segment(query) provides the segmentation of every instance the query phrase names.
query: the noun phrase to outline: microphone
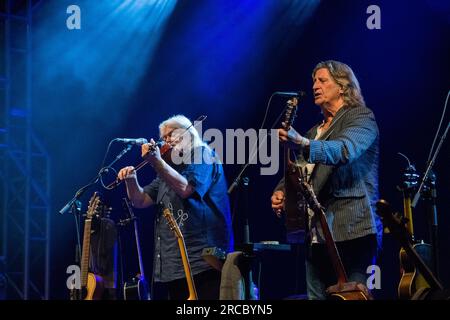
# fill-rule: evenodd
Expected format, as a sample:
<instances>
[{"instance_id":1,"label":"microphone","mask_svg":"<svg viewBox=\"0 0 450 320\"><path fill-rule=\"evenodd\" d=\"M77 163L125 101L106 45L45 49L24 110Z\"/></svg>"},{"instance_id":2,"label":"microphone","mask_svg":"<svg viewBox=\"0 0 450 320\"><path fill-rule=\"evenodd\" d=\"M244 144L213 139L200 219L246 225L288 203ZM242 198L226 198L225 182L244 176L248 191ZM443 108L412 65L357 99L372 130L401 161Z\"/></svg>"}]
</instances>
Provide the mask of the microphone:
<instances>
[{"instance_id":1,"label":"microphone","mask_svg":"<svg viewBox=\"0 0 450 320\"><path fill-rule=\"evenodd\" d=\"M143 138L139 138L135 139L131 138L116 138L115 140L119 142L135 145L142 145L148 143L147 139Z\"/></svg>"},{"instance_id":2,"label":"microphone","mask_svg":"<svg viewBox=\"0 0 450 320\"><path fill-rule=\"evenodd\" d=\"M283 96L296 97L302 97L306 96L306 93L304 91L294 92L284 92L278 91L273 94L275 95Z\"/></svg>"}]
</instances>

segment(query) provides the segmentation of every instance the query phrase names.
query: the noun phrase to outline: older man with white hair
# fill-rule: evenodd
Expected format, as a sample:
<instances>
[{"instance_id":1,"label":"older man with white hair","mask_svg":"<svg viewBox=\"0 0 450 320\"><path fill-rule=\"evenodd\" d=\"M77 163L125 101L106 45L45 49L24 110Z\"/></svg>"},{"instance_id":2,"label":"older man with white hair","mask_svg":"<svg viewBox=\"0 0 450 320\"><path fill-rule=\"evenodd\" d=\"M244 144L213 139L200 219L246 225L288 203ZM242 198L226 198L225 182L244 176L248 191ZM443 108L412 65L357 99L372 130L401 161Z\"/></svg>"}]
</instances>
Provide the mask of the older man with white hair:
<instances>
[{"instance_id":1,"label":"older man with white hair","mask_svg":"<svg viewBox=\"0 0 450 320\"><path fill-rule=\"evenodd\" d=\"M156 213L154 281L167 283L170 299L179 300L187 299L189 295L187 281L177 240L162 215L162 209L169 208L177 222L184 237L198 299L219 299L221 274L201 257L204 248L217 247L229 252L233 246L229 201L227 193L227 186L222 166L215 154L201 139L198 132L189 119L182 115L176 115L162 122L159 127L160 137L170 149L162 155L159 146L152 140L147 144L142 145L142 155L152 165L158 176L148 185L141 187L137 179L135 168L130 166L121 169L118 174L118 179L125 179L128 196L135 207L144 208L155 205L160 209Z\"/></svg>"}]
</instances>

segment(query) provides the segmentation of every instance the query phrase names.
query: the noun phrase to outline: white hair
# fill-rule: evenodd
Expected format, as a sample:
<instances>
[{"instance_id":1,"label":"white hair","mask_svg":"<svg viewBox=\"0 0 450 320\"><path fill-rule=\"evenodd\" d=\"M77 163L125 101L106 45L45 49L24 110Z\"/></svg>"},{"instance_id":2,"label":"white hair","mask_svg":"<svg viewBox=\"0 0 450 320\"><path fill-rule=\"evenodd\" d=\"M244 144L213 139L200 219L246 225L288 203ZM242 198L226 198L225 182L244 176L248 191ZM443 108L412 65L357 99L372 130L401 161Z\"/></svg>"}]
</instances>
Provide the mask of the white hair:
<instances>
[{"instance_id":1,"label":"white hair","mask_svg":"<svg viewBox=\"0 0 450 320\"><path fill-rule=\"evenodd\" d=\"M203 146L207 147L207 144L201 139L198 131L189 119L183 115L175 115L165 120L159 124L159 129L161 133L163 128L168 127L175 129L184 129L188 131L190 135L191 143L191 148L195 148ZM186 134L185 132L181 131L177 134Z\"/></svg>"}]
</instances>

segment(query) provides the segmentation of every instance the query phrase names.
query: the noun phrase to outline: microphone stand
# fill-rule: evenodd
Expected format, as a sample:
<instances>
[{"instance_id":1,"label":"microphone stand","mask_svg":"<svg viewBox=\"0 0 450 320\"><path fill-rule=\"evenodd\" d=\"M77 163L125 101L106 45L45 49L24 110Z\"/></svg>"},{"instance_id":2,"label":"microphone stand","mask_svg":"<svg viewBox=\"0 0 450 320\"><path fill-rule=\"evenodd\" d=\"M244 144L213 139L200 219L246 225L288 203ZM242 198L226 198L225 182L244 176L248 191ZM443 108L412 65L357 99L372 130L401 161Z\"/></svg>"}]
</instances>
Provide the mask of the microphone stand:
<instances>
[{"instance_id":1,"label":"microphone stand","mask_svg":"<svg viewBox=\"0 0 450 320\"><path fill-rule=\"evenodd\" d=\"M437 207L436 204L437 195L436 188L436 176L433 171L430 171L429 178L428 178L426 187L424 187L424 197L427 201L428 204L427 209L429 225L430 242L432 247L433 261L434 271L437 278L439 278L439 264L438 229Z\"/></svg>"},{"instance_id":2,"label":"microphone stand","mask_svg":"<svg viewBox=\"0 0 450 320\"><path fill-rule=\"evenodd\" d=\"M240 260L242 264L244 281L245 297L246 300L250 300L252 296L251 297L252 283L252 269L256 256L253 250L252 242L251 244L250 240L249 217L249 178L245 176L242 180L243 193L244 197L244 209L245 213L244 226L244 232L243 255Z\"/></svg>"},{"instance_id":3,"label":"microphone stand","mask_svg":"<svg viewBox=\"0 0 450 320\"><path fill-rule=\"evenodd\" d=\"M108 166L101 168L101 169L97 175L89 183L78 190L75 195L58 213L63 214L67 213L74 203L76 201L84 194L84 192L92 186L96 184L101 177L102 174L108 172L111 167L126 153L130 150L131 150L132 146L131 144L128 144L116 157Z\"/></svg>"},{"instance_id":4,"label":"microphone stand","mask_svg":"<svg viewBox=\"0 0 450 320\"><path fill-rule=\"evenodd\" d=\"M239 184L243 174L250 164L256 154L256 149L255 152L250 155L251 158L249 162L245 163L242 167L239 173L229 188L227 192L230 195ZM274 92L269 100L268 107L269 107L273 96L276 95L282 95L286 94L290 96L295 95L297 95L297 93ZM285 107L282 112L279 115L273 124L270 129L273 129L275 125L279 122L280 119L286 111ZM298 94L299 97L303 97L305 94L304 92L300 91ZM265 122L265 119L264 119L260 129L264 129L263 128ZM263 142L267 139L266 135ZM267 116L267 111L266 114Z\"/></svg>"},{"instance_id":5,"label":"microphone stand","mask_svg":"<svg viewBox=\"0 0 450 320\"><path fill-rule=\"evenodd\" d=\"M450 127L450 122L449 122L445 131L441 138L437 147L431 159L428 164L427 168L423 177L420 185L414 197L411 205L413 208L416 206L419 199L422 193L426 193L422 189L427 189L426 197L429 201L429 206L428 210L429 214L431 232L430 236L431 240L431 244L433 249L433 259L435 267L436 276L438 277L439 253L437 239L438 241L438 217L436 203L437 196L436 189L436 178L432 170L434 164L438 154L442 146L447 134Z\"/></svg>"},{"instance_id":6,"label":"microphone stand","mask_svg":"<svg viewBox=\"0 0 450 320\"><path fill-rule=\"evenodd\" d=\"M243 194L244 198L244 205L243 209L245 213L244 214L244 228L243 243L236 246L238 250L242 251L242 255L238 259L238 264L243 278L244 286L244 294L245 300L251 300L252 280L252 269L254 261L256 257L253 249L253 245L250 241L250 233L248 212L249 206L249 177L243 177L241 181L241 177L246 168L250 164L245 164L241 170L238 176L233 183L229 190L229 193L237 187L242 187ZM237 211L237 200L236 202L233 211Z\"/></svg>"},{"instance_id":7,"label":"microphone stand","mask_svg":"<svg viewBox=\"0 0 450 320\"><path fill-rule=\"evenodd\" d=\"M243 180L245 199L246 212L244 222L244 243L239 246L242 252L242 255L239 259L239 267L243 275L245 290L245 300L251 300L252 296L251 294L252 286L252 267L254 260L256 257L254 250L253 245L250 241L250 231L248 219L248 209L249 191L248 193L249 178L247 177L242 178L245 171L249 166L256 154L258 141L256 143L256 149L254 153L250 152L250 158L248 162L243 165L240 171L227 191L228 195L229 195L240 185L241 179ZM273 124L270 129L273 129L285 112L284 108ZM266 135L263 142L267 139ZM232 209L236 211L236 208ZM259 300L259 297L255 298Z\"/></svg>"},{"instance_id":8,"label":"microphone stand","mask_svg":"<svg viewBox=\"0 0 450 320\"><path fill-rule=\"evenodd\" d=\"M438 154L447 134L450 127L450 122L449 122L446 129L444 133L441 137L440 141L435 151L433 156L428 164L427 168L423 177L420 185L419 188L414 197L411 205L414 209L420 197L421 192L424 186L425 182L430 174L430 170L431 171Z\"/></svg>"},{"instance_id":9,"label":"microphone stand","mask_svg":"<svg viewBox=\"0 0 450 320\"><path fill-rule=\"evenodd\" d=\"M74 196L59 212L62 215L67 213L71 213L74 217L76 226L77 244L75 249L76 255L75 259L76 263L81 263L81 242L80 238L81 228L81 203L79 199L84 193L84 192L97 183L103 173L108 172L111 167L132 148L132 144L128 144L116 157L108 166L101 168L97 175L86 185L81 188L76 192Z\"/></svg>"}]
</instances>

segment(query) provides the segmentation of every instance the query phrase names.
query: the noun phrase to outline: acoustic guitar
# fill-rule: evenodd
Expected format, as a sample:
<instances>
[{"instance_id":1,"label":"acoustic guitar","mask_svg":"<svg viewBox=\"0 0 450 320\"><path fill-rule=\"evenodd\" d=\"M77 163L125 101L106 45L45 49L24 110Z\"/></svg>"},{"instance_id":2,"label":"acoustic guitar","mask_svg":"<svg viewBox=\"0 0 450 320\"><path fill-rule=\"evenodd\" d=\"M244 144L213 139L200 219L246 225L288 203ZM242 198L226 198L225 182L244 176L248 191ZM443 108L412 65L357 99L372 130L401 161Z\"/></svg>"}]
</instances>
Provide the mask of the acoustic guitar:
<instances>
[{"instance_id":1,"label":"acoustic guitar","mask_svg":"<svg viewBox=\"0 0 450 320\"><path fill-rule=\"evenodd\" d=\"M92 225L92 222L95 216L98 215L101 210L103 205L99 195L96 191L90 199L84 225L84 232L83 239L82 256L80 265L81 273L81 290L78 290L75 295L75 299L82 300L100 300L104 290L103 279L98 275L89 272L89 267Z\"/></svg>"},{"instance_id":2,"label":"acoustic guitar","mask_svg":"<svg viewBox=\"0 0 450 320\"><path fill-rule=\"evenodd\" d=\"M197 292L195 286L194 280L191 271L188 255L183 235L174 217L169 208L165 208L163 211L163 215L166 219L169 227L174 233L177 239L181 255L183 265L188 287L189 293L188 300L198 300Z\"/></svg>"},{"instance_id":3,"label":"acoustic guitar","mask_svg":"<svg viewBox=\"0 0 450 320\"><path fill-rule=\"evenodd\" d=\"M413 217L411 203L411 198L413 194L414 186L417 184L419 176L415 171L415 169L410 163L403 175L403 180L401 190L403 195L404 218L406 229L410 236L414 249L428 267L432 265L432 247L428 244L416 241L414 236ZM401 299L411 299L414 294L421 288L429 288L430 286L423 276L416 267L412 259L407 253L404 247L402 247L399 254L401 273L401 278L398 287L398 297Z\"/></svg>"},{"instance_id":4,"label":"acoustic guitar","mask_svg":"<svg viewBox=\"0 0 450 320\"><path fill-rule=\"evenodd\" d=\"M371 300L372 298L367 288L364 284L355 282L349 282L347 275L331 232L327 222L325 213L316 196L311 185L306 182L303 178L299 178L299 182L298 184L305 199L309 207L319 219L320 223L325 239L326 248L334 269L337 279L337 284L326 289L330 300Z\"/></svg>"},{"instance_id":5,"label":"acoustic guitar","mask_svg":"<svg viewBox=\"0 0 450 320\"><path fill-rule=\"evenodd\" d=\"M405 226L405 218L394 212L388 202L381 199L376 203L377 210L377 214L382 218L383 222L389 229L400 243L414 267L417 268L420 273L428 284L430 288L424 287L419 289L421 296L424 296L424 289L427 293L431 290L438 291L442 291L444 290L442 285L429 268L418 252L413 244L413 241L410 234Z\"/></svg>"}]
</instances>

